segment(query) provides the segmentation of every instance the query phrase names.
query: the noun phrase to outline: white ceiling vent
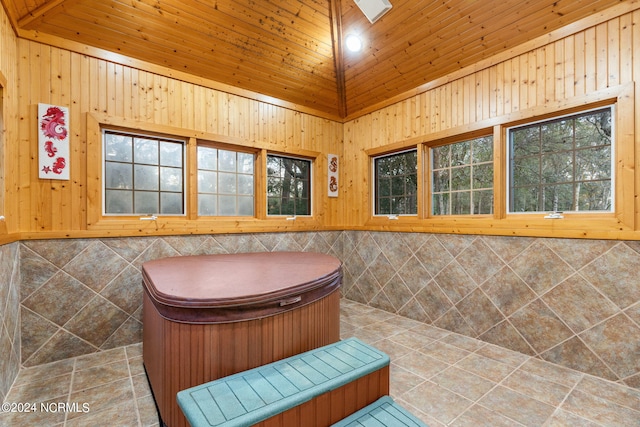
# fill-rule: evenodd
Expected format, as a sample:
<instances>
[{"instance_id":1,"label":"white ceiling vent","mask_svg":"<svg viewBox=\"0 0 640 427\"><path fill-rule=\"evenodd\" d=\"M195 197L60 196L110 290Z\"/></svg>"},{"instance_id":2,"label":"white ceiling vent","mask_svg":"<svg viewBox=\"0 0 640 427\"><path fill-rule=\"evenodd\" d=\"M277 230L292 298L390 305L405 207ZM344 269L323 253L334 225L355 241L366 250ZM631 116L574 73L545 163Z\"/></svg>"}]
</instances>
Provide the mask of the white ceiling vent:
<instances>
[{"instance_id":1,"label":"white ceiling vent","mask_svg":"<svg viewBox=\"0 0 640 427\"><path fill-rule=\"evenodd\" d=\"M354 0L356 4L367 18L372 24L380 18L392 7L391 3L387 0Z\"/></svg>"}]
</instances>

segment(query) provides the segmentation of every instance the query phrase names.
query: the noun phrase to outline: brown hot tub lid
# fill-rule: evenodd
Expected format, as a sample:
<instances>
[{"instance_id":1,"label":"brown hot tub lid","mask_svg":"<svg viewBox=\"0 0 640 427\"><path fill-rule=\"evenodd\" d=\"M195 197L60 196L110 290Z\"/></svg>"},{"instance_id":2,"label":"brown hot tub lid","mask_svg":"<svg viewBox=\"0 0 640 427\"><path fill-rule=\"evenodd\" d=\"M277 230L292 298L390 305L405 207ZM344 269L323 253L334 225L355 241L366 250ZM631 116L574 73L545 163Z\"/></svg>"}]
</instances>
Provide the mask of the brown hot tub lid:
<instances>
[{"instance_id":1,"label":"brown hot tub lid","mask_svg":"<svg viewBox=\"0 0 640 427\"><path fill-rule=\"evenodd\" d=\"M170 257L147 262L142 265L143 282L145 290L163 317L177 321L193 323L210 323L245 320L267 316L308 304L336 290L341 285L341 262L336 258L326 254L303 252L272 252L262 253L224 254Z\"/></svg>"}]
</instances>

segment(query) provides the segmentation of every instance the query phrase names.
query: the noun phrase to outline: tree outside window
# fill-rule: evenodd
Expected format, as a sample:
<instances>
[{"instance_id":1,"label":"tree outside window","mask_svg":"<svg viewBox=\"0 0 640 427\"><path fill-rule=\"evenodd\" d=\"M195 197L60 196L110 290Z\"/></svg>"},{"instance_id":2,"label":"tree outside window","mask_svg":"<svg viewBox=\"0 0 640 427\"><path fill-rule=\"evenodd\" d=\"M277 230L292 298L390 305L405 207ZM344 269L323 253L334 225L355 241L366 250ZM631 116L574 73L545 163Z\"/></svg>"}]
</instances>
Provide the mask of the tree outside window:
<instances>
[{"instance_id":1,"label":"tree outside window","mask_svg":"<svg viewBox=\"0 0 640 427\"><path fill-rule=\"evenodd\" d=\"M375 188L375 206L374 211L376 215L415 215L417 211L417 149L374 158Z\"/></svg>"},{"instance_id":2,"label":"tree outside window","mask_svg":"<svg viewBox=\"0 0 640 427\"><path fill-rule=\"evenodd\" d=\"M509 130L510 167L509 212L560 212L613 211L612 162L612 108L608 107L602 109L515 128Z\"/></svg>"},{"instance_id":3,"label":"tree outside window","mask_svg":"<svg viewBox=\"0 0 640 427\"><path fill-rule=\"evenodd\" d=\"M304 159L273 155L267 155L267 211L268 215L311 215L311 161Z\"/></svg>"},{"instance_id":4,"label":"tree outside window","mask_svg":"<svg viewBox=\"0 0 640 427\"><path fill-rule=\"evenodd\" d=\"M431 148L431 208L433 215L460 215L489 214L493 213L493 174L494 170L493 159L493 136L486 136L469 140Z\"/></svg>"}]
</instances>

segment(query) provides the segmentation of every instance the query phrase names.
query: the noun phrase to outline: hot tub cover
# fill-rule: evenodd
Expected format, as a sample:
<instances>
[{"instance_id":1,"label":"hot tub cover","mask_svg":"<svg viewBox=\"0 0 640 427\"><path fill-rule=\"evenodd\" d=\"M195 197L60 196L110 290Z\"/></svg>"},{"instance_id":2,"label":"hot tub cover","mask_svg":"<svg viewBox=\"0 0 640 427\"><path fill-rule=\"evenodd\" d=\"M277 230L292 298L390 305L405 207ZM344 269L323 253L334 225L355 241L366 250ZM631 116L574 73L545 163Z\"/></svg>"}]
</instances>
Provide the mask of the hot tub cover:
<instances>
[{"instance_id":1,"label":"hot tub cover","mask_svg":"<svg viewBox=\"0 0 640 427\"><path fill-rule=\"evenodd\" d=\"M265 253L220 254L170 257L146 262L142 265L143 287L156 308L163 317L177 322L196 323L218 323L256 319L296 308L313 302L339 289L342 279L341 262L335 257L325 254L306 252L271 252Z\"/></svg>"}]
</instances>

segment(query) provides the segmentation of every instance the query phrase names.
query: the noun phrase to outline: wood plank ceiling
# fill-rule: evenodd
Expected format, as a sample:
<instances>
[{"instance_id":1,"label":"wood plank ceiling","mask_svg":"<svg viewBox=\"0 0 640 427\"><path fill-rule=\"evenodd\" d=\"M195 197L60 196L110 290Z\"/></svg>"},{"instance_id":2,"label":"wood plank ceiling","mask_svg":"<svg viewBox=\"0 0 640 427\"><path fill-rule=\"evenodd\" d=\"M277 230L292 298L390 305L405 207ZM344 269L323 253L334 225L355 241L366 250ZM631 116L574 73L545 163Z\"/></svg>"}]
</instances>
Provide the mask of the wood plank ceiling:
<instances>
[{"instance_id":1,"label":"wood plank ceiling","mask_svg":"<svg viewBox=\"0 0 640 427\"><path fill-rule=\"evenodd\" d=\"M82 43L279 99L326 116L346 118L450 73L622 2L617 0L391 0L393 9L372 25L352 0L1 0L16 32L22 37L37 38L37 34L46 34ZM341 42L348 33L359 33L364 40L364 49L359 54L348 53Z\"/></svg>"}]
</instances>

